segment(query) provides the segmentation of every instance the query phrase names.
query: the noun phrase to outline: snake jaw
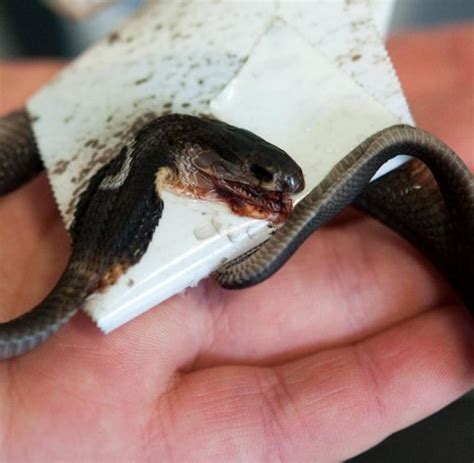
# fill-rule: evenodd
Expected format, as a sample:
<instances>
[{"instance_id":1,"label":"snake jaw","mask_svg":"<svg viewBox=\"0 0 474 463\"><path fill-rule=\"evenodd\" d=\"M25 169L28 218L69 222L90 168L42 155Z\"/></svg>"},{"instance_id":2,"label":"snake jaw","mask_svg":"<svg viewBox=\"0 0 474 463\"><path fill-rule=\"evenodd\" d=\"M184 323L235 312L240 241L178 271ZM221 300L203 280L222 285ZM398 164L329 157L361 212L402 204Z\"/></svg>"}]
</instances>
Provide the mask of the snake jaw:
<instances>
[{"instance_id":1,"label":"snake jaw","mask_svg":"<svg viewBox=\"0 0 474 463\"><path fill-rule=\"evenodd\" d=\"M188 151L191 155L187 162L181 161L177 167L177 175L172 175L164 169L161 174L156 176L158 190L165 188L177 194L210 201L227 203L233 212L239 215L259 219L268 220L276 224L284 222L292 212L292 201L289 194L293 192L291 186L299 186L301 182L294 182L290 186L281 180L279 176L273 175L269 178L262 178L264 175L255 175L255 169L247 168L246 166L222 162L221 158L217 158L216 153L201 150L193 146L188 146Z\"/></svg>"},{"instance_id":2,"label":"snake jaw","mask_svg":"<svg viewBox=\"0 0 474 463\"><path fill-rule=\"evenodd\" d=\"M275 190L268 190L260 185L253 185L243 181L231 180L223 176L213 175L200 169L196 169L191 173L182 171L177 175L167 169L160 169L155 178L155 187L158 194L164 189L168 190L178 195L211 201L227 203L233 212L239 215L257 219L268 220L275 224L283 223L289 216L292 210L292 201L288 192Z\"/></svg>"},{"instance_id":3,"label":"snake jaw","mask_svg":"<svg viewBox=\"0 0 474 463\"><path fill-rule=\"evenodd\" d=\"M265 219L275 224L283 223L290 215L293 205L290 195L302 191L304 187L304 178L301 170L283 173L272 172L271 168L267 168L257 164L237 166L242 170L233 176L225 175L211 175L216 194L224 201L228 203L234 213L257 219ZM210 176L206 171L205 175Z\"/></svg>"},{"instance_id":4,"label":"snake jaw","mask_svg":"<svg viewBox=\"0 0 474 463\"><path fill-rule=\"evenodd\" d=\"M223 201L227 202L234 213L245 216L257 219L266 219L276 224L284 222L288 217L292 210L292 201L288 193L281 191L264 189L259 186L250 185L246 183L242 183L223 179L215 178L215 190L217 194Z\"/></svg>"}]
</instances>

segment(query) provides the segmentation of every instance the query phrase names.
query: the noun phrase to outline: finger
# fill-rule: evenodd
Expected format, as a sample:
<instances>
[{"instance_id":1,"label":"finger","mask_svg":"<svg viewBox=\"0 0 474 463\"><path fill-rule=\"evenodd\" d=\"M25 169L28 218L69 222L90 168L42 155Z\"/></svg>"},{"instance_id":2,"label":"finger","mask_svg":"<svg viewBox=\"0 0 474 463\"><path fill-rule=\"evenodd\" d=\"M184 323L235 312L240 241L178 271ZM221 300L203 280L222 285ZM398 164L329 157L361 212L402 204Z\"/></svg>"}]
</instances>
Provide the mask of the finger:
<instances>
[{"instance_id":1,"label":"finger","mask_svg":"<svg viewBox=\"0 0 474 463\"><path fill-rule=\"evenodd\" d=\"M0 272L0 302L2 306L1 319L6 320L30 308L42 298L53 285L63 268L68 254L68 238L59 216L46 176L43 174L16 191L0 199L0 218L2 225L0 232L0 257L4 264ZM0 115L24 105L26 98L39 88L63 66L60 61L35 61L0 62Z\"/></svg>"},{"instance_id":2,"label":"finger","mask_svg":"<svg viewBox=\"0 0 474 463\"><path fill-rule=\"evenodd\" d=\"M418 125L434 133L454 149L473 169L474 165L474 135L472 128L474 109L474 56L471 51L474 34L474 25L466 24L402 34L389 39L387 46ZM413 56L424 57L413 61Z\"/></svg>"},{"instance_id":3,"label":"finger","mask_svg":"<svg viewBox=\"0 0 474 463\"><path fill-rule=\"evenodd\" d=\"M94 324L86 315L79 314L66 326L40 346L27 354L7 362L0 362L0 392L10 378L22 378L13 391L8 389L6 401L16 414L20 408L25 408L25 413L34 408L44 408L44 417L48 416L49 402L42 402L41 397L47 395L54 383L54 400L64 404L64 413L68 415L68 389L74 385L74 396L86 402L91 397L109 403L113 409L114 399L120 403L124 397L132 397L138 406L150 398L162 393L173 384L173 378L181 375L180 370L190 369L193 361L199 350L205 327L201 308L191 304L176 303L176 298L164 302L155 313L148 313L106 336ZM87 381L83 381L83 373L87 372ZM18 403L13 402L20 396Z\"/></svg>"},{"instance_id":4,"label":"finger","mask_svg":"<svg viewBox=\"0 0 474 463\"><path fill-rule=\"evenodd\" d=\"M340 461L363 451L396 431L434 412L474 386L474 330L464 312L447 307L420 316L357 344L324 352L274 368L263 368L234 366L206 369L185 376L170 392L160 399L153 412L154 419L148 426L148 452L156 457L169 457L172 448L174 460L184 460L191 458L200 460L224 454L229 458L243 458L247 455L256 455L256 459L286 461Z\"/></svg>"},{"instance_id":5,"label":"finger","mask_svg":"<svg viewBox=\"0 0 474 463\"><path fill-rule=\"evenodd\" d=\"M0 292L1 320L6 320L26 311L39 302L53 286L65 266L69 252L69 238L63 223L60 219L59 214L45 175L41 174L23 187L0 199L0 221L2 225L0 229L0 259L3 264L0 268Z\"/></svg>"},{"instance_id":6,"label":"finger","mask_svg":"<svg viewBox=\"0 0 474 463\"><path fill-rule=\"evenodd\" d=\"M17 61L0 61L0 114L7 113L24 105L26 99L41 87L44 83L55 75L64 65L63 61L55 60L46 60L42 59L37 61L33 60Z\"/></svg>"},{"instance_id":7,"label":"finger","mask_svg":"<svg viewBox=\"0 0 474 463\"><path fill-rule=\"evenodd\" d=\"M99 372L109 371L115 362L122 365L129 359L140 366L149 365L150 377L156 372L165 383L176 371L230 362L247 362L267 364L301 356L329 346L352 342L430 308L445 297L443 286L421 257L392 233L370 220L342 230L322 230L304 244L304 248L275 277L255 288L239 292L225 291L208 282L172 298L108 336L103 336L90 320L83 317L76 319L34 352L22 359L22 363L40 366L47 359L62 366L66 357L69 369L80 371L89 364L100 365ZM385 242L377 235L378 231L386 231L389 241ZM36 368L30 367L24 371L34 372ZM399 278L401 271L407 278ZM101 361L96 360L99 352Z\"/></svg>"},{"instance_id":8,"label":"finger","mask_svg":"<svg viewBox=\"0 0 474 463\"><path fill-rule=\"evenodd\" d=\"M262 284L244 291L226 291L216 287L214 283L208 283L210 315L213 319L206 344L198 359L198 365L214 365L220 362L234 362L247 361L268 363L302 355L315 350L358 340L438 305L452 300L452 294L438 273L416 250L388 229L372 220L368 219L341 226L321 229L308 239L282 270Z\"/></svg>"},{"instance_id":9,"label":"finger","mask_svg":"<svg viewBox=\"0 0 474 463\"><path fill-rule=\"evenodd\" d=\"M452 89L471 87L474 79L474 57L472 53L472 44L474 32L474 24L458 24L449 26L408 32L390 37L387 42L387 48L395 65L404 90L409 100L419 100L446 93L450 93ZM413 59L416 55L423 59Z\"/></svg>"},{"instance_id":10,"label":"finger","mask_svg":"<svg viewBox=\"0 0 474 463\"><path fill-rule=\"evenodd\" d=\"M420 126L434 133L456 151L458 155L462 158L471 170L474 171L474 132L472 129L474 121L474 84L469 87L453 89L449 94L439 95L434 95L430 98L418 103L413 106L415 119L420 122Z\"/></svg>"}]
</instances>

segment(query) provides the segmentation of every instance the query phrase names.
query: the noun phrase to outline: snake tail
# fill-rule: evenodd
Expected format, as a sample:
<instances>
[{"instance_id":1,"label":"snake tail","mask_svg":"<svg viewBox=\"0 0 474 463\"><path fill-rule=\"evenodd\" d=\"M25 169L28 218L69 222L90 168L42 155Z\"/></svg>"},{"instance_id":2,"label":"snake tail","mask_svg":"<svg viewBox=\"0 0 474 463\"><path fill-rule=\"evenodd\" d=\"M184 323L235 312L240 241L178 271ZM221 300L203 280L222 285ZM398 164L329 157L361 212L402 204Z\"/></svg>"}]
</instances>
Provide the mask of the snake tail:
<instances>
[{"instance_id":1,"label":"snake tail","mask_svg":"<svg viewBox=\"0 0 474 463\"><path fill-rule=\"evenodd\" d=\"M8 193L14 190L29 180L36 174L41 171L43 167L33 133L31 125L31 118L25 109L20 109L0 118L0 196Z\"/></svg>"}]
</instances>

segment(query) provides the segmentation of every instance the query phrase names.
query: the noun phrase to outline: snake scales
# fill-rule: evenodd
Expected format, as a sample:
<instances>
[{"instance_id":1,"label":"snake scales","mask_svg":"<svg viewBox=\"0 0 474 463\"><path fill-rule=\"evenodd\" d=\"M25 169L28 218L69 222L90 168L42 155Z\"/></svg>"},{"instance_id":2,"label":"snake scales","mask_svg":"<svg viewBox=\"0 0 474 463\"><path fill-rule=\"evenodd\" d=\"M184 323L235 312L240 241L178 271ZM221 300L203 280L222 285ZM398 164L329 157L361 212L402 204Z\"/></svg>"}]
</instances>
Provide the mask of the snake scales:
<instances>
[{"instance_id":1,"label":"snake scales","mask_svg":"<svg viewBox=\"0 0 474 463\"><path fill-rule=\"evenodd\" d=\"M471 286L474 279L474 179L469 170L451 149L432 135L420 129L402 125L390 127L375 134L356 147L291 211L290 194L303 190L304 182L302 171L285 152L247 131L216 121L181 115L168 115L154 120L138 132L133 142L123 148L117 156L94 175L79 202L71 228L72 250L67 268L51 293L36 307L26 314L0 325L0 359L15 357L35 347L68 322L82 305L86 297L102 285L110 283L110 274L121 274L141 259L159 222L163 208L159 190L167 186L196 197L227 202L235 212L254 217L265 217L277 222L286 221L268 241L246 255L224 265L213 274L222 287L241 288L259 283L277 271L309 235L348 205L354 204L397 231L421 250L435 263L457 290L470 311L474 314L474 292ZM13 191L42 168L27 112L22 110L0 118L0 195ZM370 184L371 177L384 162L401 153L411 155L415 159Z\"/></svg>"}]
</instances>

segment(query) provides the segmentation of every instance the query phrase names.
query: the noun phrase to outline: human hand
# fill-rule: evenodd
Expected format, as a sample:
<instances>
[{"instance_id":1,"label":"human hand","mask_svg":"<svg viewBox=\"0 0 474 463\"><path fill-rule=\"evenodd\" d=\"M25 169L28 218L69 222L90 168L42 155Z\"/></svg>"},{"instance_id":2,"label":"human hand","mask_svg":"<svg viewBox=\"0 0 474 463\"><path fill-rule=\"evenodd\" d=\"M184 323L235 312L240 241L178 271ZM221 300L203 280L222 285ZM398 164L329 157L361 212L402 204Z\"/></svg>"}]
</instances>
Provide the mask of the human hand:
<instances>
[{"instance_id":1,"label":"human hand","mask_svg":"<svg viewBox=\"0 0 474 463\"><path fill-rule=\"evenodd\" d=\"M474 386L474 331L472 321L444 280L415 249L382 225L354 211L349 211L310 237L280 272L261 285L239 292L224 291L210 279L139 317L106 337L82 314L35 351L15 360L0 363L0 460L159 461L259 460L338 461L356 455L392 433L434 412ZM389 42L389 47L419 125L436 133L474 167L472 120L474 100L473 59L468 50L472 27L402 36ZM0 284L0 304L4 321L36 304L51 288L67 262L69 243L44 173L19 190L0 199L0 258L2 265ZM18 89L16 82L39 83L59 66L51 62L1 66L2 87L11 89L1 104L2 113L21 105L33 87ZM404 59L408 49L412 59Z\"/></svg>"}]
</instances>

